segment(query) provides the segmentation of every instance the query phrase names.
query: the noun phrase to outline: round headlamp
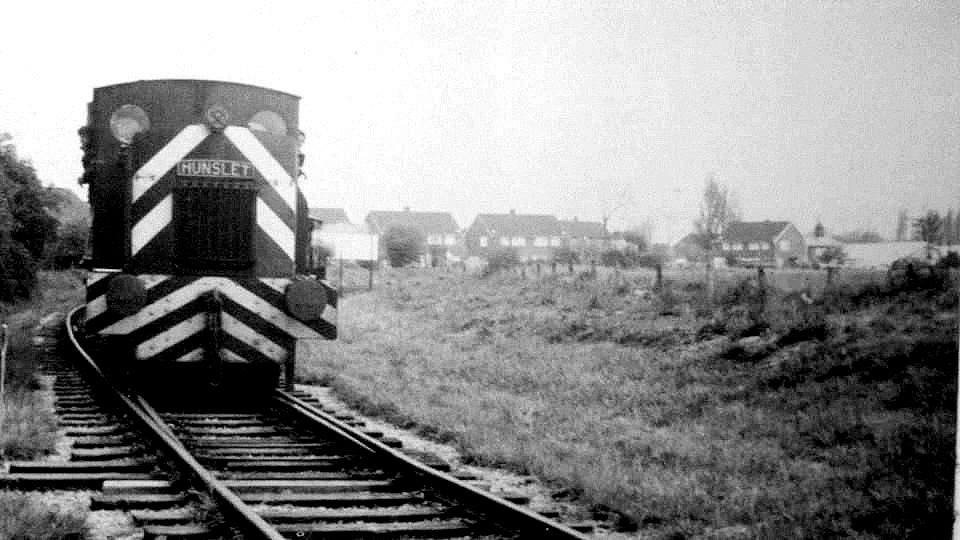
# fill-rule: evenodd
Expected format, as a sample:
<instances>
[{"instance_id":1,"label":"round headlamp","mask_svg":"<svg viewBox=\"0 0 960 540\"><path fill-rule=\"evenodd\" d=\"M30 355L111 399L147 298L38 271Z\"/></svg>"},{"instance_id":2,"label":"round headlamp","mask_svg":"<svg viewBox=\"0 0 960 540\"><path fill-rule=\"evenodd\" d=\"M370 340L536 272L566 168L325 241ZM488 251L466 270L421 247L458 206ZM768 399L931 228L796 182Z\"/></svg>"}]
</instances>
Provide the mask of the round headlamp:
<instances>
[{"instance_id":1,"label":"round headlamp","mask_svg":"<svg viewBox=\"0 0 960 540\"><path fill-rule=\"evenodd\" d=\"M130 144L135 136L139 133L146 132L150 127L150 122L148 117L143 109L135 105L127 105L122 106L112 113L110 120L110 130L113 136L119 141L125 144Z\"/></svg>"}]
</instances>

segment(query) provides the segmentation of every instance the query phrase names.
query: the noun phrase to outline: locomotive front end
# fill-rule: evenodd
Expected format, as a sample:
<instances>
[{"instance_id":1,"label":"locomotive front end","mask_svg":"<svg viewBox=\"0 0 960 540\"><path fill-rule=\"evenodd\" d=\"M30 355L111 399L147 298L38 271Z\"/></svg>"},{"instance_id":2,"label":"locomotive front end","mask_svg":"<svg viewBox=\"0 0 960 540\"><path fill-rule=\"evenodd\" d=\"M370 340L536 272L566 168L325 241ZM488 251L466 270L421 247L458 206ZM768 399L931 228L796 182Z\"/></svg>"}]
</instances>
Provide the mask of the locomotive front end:
<instances>
[{"instance_id":1,"label":"locomotive front end","mask_svg":"<svg viewBox=\"0 0 960 540\"><path fill-rule=\"evenodd\" d=\"M239 393L267 393L281 378L291 385L298 341L336 338L336 296L330 285L307 275L310 232L306 204L297 185L300 164L297 96L268 89L224 82L164 80L129 83L96 89L88 110L88 123L81 131L85 149L83 181L88 182L93 218L84 332L113 350L120 350L114 369L129 374L142 389L175 387L207 390L212 386Z\"/></svg>"}]
</instances>

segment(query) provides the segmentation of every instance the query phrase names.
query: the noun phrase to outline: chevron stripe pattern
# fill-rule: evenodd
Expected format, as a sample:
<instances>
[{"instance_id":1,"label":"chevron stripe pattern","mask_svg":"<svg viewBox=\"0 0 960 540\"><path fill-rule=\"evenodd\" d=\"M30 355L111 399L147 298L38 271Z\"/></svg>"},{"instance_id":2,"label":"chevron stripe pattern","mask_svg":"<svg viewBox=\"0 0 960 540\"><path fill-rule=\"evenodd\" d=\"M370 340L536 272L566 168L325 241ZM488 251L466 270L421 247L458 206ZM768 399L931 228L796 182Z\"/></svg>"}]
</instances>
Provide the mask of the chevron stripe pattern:
<instances>
[{"instance_id":1,"label":"chevron stripe pattern","mask_svg":"<svg viewBox=\"0 0 960 540\"><path fill-rule=\"evenodd\" d=\"M220 133L213 134L205 125L187 125L135 172L132 183L132 224L130 236L130 252L135 265L146 265L168 251L166 246L170 241L174 207L174 189L177 163L209 143L228 147L250 162L258 173L256 180L257 197L255 239L257 267L255 275L293 275L295 264L296 199L297 186L289 171L282 166L259 138L247 127L229 126Z\"/></svg>"},{"instance_id":2,"label":"chevron stripe pattern","mask_svg":"<svg viewBox=\"0 0 960 540\"><path fill-rule=\"evenodd\" d=\"M292 280L288 278L238 278L160 275L139 275L147 290L147 305L136 314L126 317L112 313L107 309L106 292L112 273L92 272L88 275L85 332L92 334L126 336L135 348L137 360L156 362L172 361L188 362L202 359L205 312L203 296L213 290L219 291L223 300L221 345L223 356L229 361L282 362L292 354L299 339L334 339L336 335L336 292L326 283L328 303L320 320L309 324L297 320L285 312L283 291Z\"/></svg>"}]
</instances>

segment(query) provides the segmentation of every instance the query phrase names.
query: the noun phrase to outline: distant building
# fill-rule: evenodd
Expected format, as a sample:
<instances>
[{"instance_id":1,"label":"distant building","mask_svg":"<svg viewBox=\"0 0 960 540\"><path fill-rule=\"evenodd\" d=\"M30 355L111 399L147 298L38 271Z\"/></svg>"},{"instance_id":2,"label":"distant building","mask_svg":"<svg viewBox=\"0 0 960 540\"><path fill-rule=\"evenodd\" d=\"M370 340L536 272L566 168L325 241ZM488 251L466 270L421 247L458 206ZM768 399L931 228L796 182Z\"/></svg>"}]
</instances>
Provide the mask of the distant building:
<instances>
[{"instance_id":1,"label":"distant building","mask_svg":"<svg viewBox=\"0 0 960 540\"><path fill-rule=\"evenodd\" d=\"M460 231L459 227L451 214L447 212L414 212L407 207L402 211L370 211L365 220L372 234L378 234L381 240L380 253L386 254L385 248L382 244L385 233L392 227L401 227L408 228L418 231L424 239L424 254L422 262L424 266L443 266L446 262L448 253L461 242Z\"/></svg>"},{"instance_id":2,"label":"distant building","mask_svg":"<svg viewBox=\"0 0 960 540\"><path fill-rule=\"evenodd\" d=\"M902 258L913 258L924 259L931 258L934 262L939 259L939 253L934 250L930 250L925 242L919 241L898 241L896 242L849 243L843 244L843 249L846 257L845 264L847 266L862 268L887 268L896 260Z\"/></svg>"},{"instance_id":3,"label":"distant building","mask_svg":"<svg viewBox=\"0 0 960 540\"><path fill-rule=\"evenodd\" d=\"M309 208L309 217L315 229L320 227L324 224L328 225L345 223L350 224L351 222L343 208Z\"/></svg>"},{"instance_id":4,"label":"distant building","mask_svg":"<svg viewBox=\"0 0 960 540\"><path fill-rule=\"evenodd\" d=\"M727 259L743 265L771 266L780 267L787 265L807 263L807 256L804 238L796 226L786 221L771 221L749 222L738 221L727 224L722 236L722 253Z\"/></svg>"},{"instance_id":5,"label":"distant building","mask_svg":"<svg viewBox=\"0 0 960 540\"><path fill-rule=\"evenodd\" d=\"M599 222L580 221L575 217L573 220L559 220L561 235L564 239L566 247L581 253L581 260L585 261L589 254L596 254L600 251L609 247L611 240L606 232L604 225Z\"/></svg>"},{"instance_id":6,"label":"distant building","mask_svg":"<svg viewBox=\"0 0 960 540\"><path fill-rule=\"evenodd\" d=\"M555 249L564 247L564 239L560 222L556 217L549 215L517 214L513 209L507 214L479 214L465 233L465 241L469 253L485 258L498 249L513 248L521 260L551 260Z\"/></svg>"}]
</instances>

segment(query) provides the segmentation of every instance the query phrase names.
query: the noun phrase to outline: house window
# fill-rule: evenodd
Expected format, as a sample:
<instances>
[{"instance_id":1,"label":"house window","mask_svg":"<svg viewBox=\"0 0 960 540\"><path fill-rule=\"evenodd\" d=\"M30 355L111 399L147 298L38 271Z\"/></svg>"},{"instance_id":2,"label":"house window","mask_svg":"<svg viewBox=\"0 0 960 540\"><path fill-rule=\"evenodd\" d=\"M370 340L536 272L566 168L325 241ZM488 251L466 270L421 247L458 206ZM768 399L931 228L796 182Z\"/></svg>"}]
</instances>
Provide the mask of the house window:
<instances>
[{"instance_id":1,"label":"house window","mask_svg":"<svg viewBox=\"0 0 960 540\"><path fill-rule=\"evenodd\" d=\"M534 246L537 247L547 247L549 244L549 240L547 237L541 236L537 236L534 240Z\"/></svg>"},{"instance_id":2,"label":"house window","mask_svg":"<svg viewBox=\"0 0 960 540\"><path fill-rule=\"evenodd\" d=\"M760 242L760 248L764 250L768 250L771 248L771 244L768 242L763 241L765 242Z\"/></svg>"},{"instance_id":3,"label":"house window","mask_svg":"<svg viewBox=\"0 0 960 540\"><path fill-rule=\"evenodd\" d=\"M488 245L488 237L486 236L480 236L479 239L479 245L482 247L487 247Z\"/></svg>"},{"instance_id":4,"label":"house window","mask_svg":"<svg viewBox=\"0 0 960 540\"><path fill-rule=\"evenodd\" d=\"M760 249L760 247L759 243L755 242L750 242L748 246L748 250L752 251L756 251Z\"/></svg>"},{"instance_id":5,"label":"house window","mask_svg":"<svg viewBox=\"0 0 960 540\"><path fill-rule=\"evenodd\" d=\"M504 247L509 247L510 245L510 238L508 237L500 237L499 244Z\"/></svg>"},{"instance_id":6,"label":"house window","mask_svg":"<svg viewBox=\"0 0 960 540\"><path fill-rule=\"evenodd\" d=\"M744 247L743 243L736 242L738 243L732 243L731 245L731 249L739 251L744 249Z\"/></svg>"},{"instance_id":7,"label":"house window","mask_svg":"<svg viewBox=\"0 0 960 540\"><path fill-rule=\"evenodd\" d=\"M786 251L790 250L792 246L790 240L786 239L781 239L783 240L780 240L778 245L781 250Z\"/></svg>"},{"instance_id":8,"label":"house window","mask_svg":"<svg viewBox=\"0 0 960 540\"><path fill-rule=\"evenodd\" d=\"M550 245L554 247L558 247L562 246L562 238L557 236L554 236L550 238Z\"/></svg>"},{"instance_id":9,"label":"house window","mask_svg":"<svg viewBox=\"0 0 960 540\"><path fill-rule=\"evenodd\" d=\"M518 247L525 247L526 245L526 238L522 237L514 237L513 240L512 245Z\"/></svg>"},{"instance_id":10,"label":"house window","mask_svg":"<svg viewBox=\"0 0 960 540\"><path fill-rule=\"evenodd\" d=\"M452 234L446 234L445 237L444 241L445 245L450 246L451 246L455 245L457 240L456 235Z\"/></svg>"},{"instance_id":11,"label":"house window","mask_svg":"<svg viewBox=\"0 0 960 540\"><path fill-rule=\"evenodd\" d=\"M427 240L428 244L433 245L443 245L443 240L442 235L436 234L429 234Z\"/></svg>"}]
</instances>

